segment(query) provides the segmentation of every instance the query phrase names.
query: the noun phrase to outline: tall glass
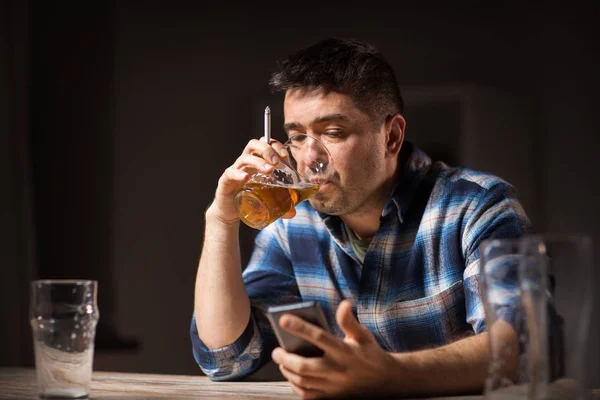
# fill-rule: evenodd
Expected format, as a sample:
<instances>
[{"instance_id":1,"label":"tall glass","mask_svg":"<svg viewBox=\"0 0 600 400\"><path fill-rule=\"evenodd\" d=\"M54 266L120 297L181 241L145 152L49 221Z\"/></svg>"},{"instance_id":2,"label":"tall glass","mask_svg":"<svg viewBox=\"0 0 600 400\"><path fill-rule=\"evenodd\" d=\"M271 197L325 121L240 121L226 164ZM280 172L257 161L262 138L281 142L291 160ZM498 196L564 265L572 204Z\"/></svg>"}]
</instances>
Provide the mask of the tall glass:
<instances>
[{"instance_id":1,"label":"tall glass","mask_svg":"<svg viewBox=\"0 0 600 400\"><path fill-rule=\"evenodd\" d=\"M589 395L585 363L592 297L591 241L589 237L577 235L532 235L519 239L490 239L481 244L481 273L482 293L489 335L490 363L485 389L486 399L545 399L549 398L584 399Z\"/></svg>"},{"instance_id":2,"label":"tall glass","mask_svg":"<svg viewBox=\"0 0 600 400\"><path fill-rule=\"evenodd\" d=\"M533 326L541 328L530 332L526 326L522 302L523 288L532 287L527 284L521 286L523 265L522 244L521 239L491 239L482 242L480 249L481 257L481 289L485 312L489 340L490 362L485 387L485 399L530 399L527 385L522 384L533 379L535 391L543 393L548 382L546 364L539 361L544 357L542 350L546 348L541 343L547 335L542 331L546 325L542 322L546 317L545 310L534 316ZM534 304L535 310L540 310L539 294L544 292L543 287L546 283L545 278L530 282L536 289L528 296L529 302ZM532 364L541 365L541 369L536 370L536 377L529 376L529 368Z\"/></svg>"},{"instance_id":3,"label":"tall glass","mask_svg":"<svg viewBox=\"0 0 600 400\"><path fill-rule=\"evenodd\" d=\"M99 316L97 304L97 281L59 280L38 280L31 282L30 305L29 316L33 334L37 380L40 394L42 398L87 398L91 382L94 348L95 331Z\"/></svg>"},{"instance_id":4,"label":"tall glass","mask_svg":"<svg viewBox=\"0 0 600 400\"><path fill-rule=\"evenodd\" d=\"M594 355L589 353L589 344L591 313L593 302L592 240L589 236L573 234L545 234L523 238L522 253L531 265L546 269L548 273L548 291L552 298L548 311L548 332L547 344L549 351L548 359L551 383L549 393L553 398L572 399L586 399L591 398L589 369Z\"/></svg>"},{"instance_id":5,"label":"tall glass","mask_svg":"<svg viewBox=\"0 0 600 400\"><path fill-rule=\"evenodd\" d=\"M298 134L290 137L284 145L289 155L288 159L282 159L270 175L256 171L236 195L234 201L235 207L241 220L250 227L257 229L262 229L287 213L299 203L315 195L318 191L321 184L331 180L334 172L333 161L327 148L318 140L306 134Z\"/></svg>"}]
</instances>

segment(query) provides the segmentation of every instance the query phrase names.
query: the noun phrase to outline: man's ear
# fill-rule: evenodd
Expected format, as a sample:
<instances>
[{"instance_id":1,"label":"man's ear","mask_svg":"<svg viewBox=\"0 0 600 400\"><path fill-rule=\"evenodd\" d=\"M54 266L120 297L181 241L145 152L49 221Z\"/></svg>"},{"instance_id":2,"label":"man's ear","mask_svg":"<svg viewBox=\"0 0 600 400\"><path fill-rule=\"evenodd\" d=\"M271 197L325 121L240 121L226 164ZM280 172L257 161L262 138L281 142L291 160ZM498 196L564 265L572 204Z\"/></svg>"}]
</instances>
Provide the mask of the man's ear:
<instances>
[{"instance_id":1,"label":"man's ear","mask_svg":"<svg viewBox=\"0 0 600 400\"><path fill-rule=\"evenodd\" d=\"M404 140L404 133L406 125L405 119L400 114L396 114L392 116L389 116L386 120L385 125L387 141L386 146L386 151L389 155L393 156L397 156L400 150Z\"/></svg>"}]
</instances>

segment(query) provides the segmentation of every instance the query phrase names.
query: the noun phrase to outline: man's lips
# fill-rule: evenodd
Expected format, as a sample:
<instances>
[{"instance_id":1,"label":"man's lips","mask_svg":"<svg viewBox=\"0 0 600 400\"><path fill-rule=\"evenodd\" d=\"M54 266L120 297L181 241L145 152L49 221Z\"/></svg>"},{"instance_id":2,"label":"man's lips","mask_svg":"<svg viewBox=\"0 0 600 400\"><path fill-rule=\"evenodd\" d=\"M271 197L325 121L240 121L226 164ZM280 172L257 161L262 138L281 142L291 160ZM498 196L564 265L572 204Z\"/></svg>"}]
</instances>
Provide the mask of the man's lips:
<instances>
[{"instance_id":1,"label":"man's lips","mask_svg":"<svg viewBox=\"0 0 600 400\"><path fill-rule=\"evenodd\" d=\"M315 183L319 185L319 193L324 192L322 191L327 190L331 187L332 183L331 181L323 181L319 183Z\"/></svg>"},{"instance_id":2,"label":"man's lips","mask_svg":"<svg viewBox=\"0 0 600 400\"><path fill-rule=\"evenodd\" d=\"M319 178L311 178L310 181L311 184L318 185L322 186L327 184L331 182L328 180L323 180Z\"/></svg>"}]
</instances>

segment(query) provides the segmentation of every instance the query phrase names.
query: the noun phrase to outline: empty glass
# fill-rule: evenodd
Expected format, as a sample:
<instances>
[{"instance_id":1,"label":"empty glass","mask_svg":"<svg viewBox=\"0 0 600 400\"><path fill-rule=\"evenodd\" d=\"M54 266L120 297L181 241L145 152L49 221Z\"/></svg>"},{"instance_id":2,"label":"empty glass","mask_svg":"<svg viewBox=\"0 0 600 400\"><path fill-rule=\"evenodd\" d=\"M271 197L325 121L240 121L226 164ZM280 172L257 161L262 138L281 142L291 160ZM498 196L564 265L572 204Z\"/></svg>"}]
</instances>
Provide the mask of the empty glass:
<instances>
[{"instance_id":1,"label":"empty glass","mask_svg":"<svg viewBox=\"0 0 600 400\"><path fill-rule=\"evenodd\" d=\"M97 281L59 280L38 280L31 282L30 310L29 314L33 335L36 371L40 396L44 398L87 398L91 382L94 348L95 331L99 316L97 304Z\"/></svg>"},{"instance_id":2,"label":"empty glass","mask_svg":"<svg viewBox=\"0 0 600 400\"><path fill-rule=\"evenodd\" d=\"M289 154L289 158L281 161L270 174L255 172L242 188L235 196L234 203L240 219L249 226L256 229L262 229L270 224L288 212L299 203L311 197L317 193L321 184L331 180L334 172L333 161L326 147L320 141L306 134L298 134L290 137L284 145Z\"/></svg>"},{"instance_id":3,"label":"empty glass","mask_svg":"<svg viewBox=\"0 0 600 400\"><path fill-rule=\"evenodd\" d=\"M484 241L481 246L481 275L482 293L489 335L490 363L485 389L486 398L544 399L555 398L584 398L588 395L585 363L591 304L591 241L589 237L573 235L532 235L519 239L492 239Z\"/></svg>"},{"instance_id":4,"label":"empty glass","mask_svg":"<svg viewBox=\"0 0 600 400\"><path fill-rule=\"evenodd\" d=\"M531 266L540 265L548 271L548 290L553 300L548 310L548 337L546 341L549 349L548 359L551 383L549 389L549 397L565 399L586 399L591 397L588 370L594 355L588 351L590 331L591 312L593 303L592 239L584 235L551 234L531 236L524 239L522 252Z\"/></svg>"},{"instance_id":5,"label":"empty glass","mask_svg":"<svg viewBox=\"0 0 600 400\"><path fill-rule=\"evenodd\" d=\"M485 387L485 394L487 399L502 399L509 396L507 392L511 391L511 397L527 399L528 395L526 386L514 387L527 380L528 356L530 352L530 341L535 345L539 345L540 339L546 335L540 333L536 338L531 338L525 329L521 301L520 274L519 269L523 257L521 253L522 244L520 239L491 239L482 242L480 250L481 254L481 289L484 305L489 338L490 362ZM536 315L538 320L545 319L545 311L541 315ZM545 285L545 280L541 279L536 285ZM547 379L541 378L542 386L547 383ZM541 388L536 383L536 390L545 390Z\"/></svg>"}]
</instances>

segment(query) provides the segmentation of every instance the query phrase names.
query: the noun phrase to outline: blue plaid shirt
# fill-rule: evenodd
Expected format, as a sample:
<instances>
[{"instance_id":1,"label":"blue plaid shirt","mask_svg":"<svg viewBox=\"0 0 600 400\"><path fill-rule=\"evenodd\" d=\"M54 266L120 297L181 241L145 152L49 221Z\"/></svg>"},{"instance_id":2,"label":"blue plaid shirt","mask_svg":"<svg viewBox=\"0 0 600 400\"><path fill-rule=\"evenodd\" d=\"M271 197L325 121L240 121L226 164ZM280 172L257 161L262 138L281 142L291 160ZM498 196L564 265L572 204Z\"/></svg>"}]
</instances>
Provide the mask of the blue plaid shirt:
<instances>
[{"instance_id":1,"label":"blue plaid shirt","mask_svg":"<svg viewBox=\"0 0 600 400\"><path fill-rule=\"evenodd\" d=\"M405 141L400 158L402 169L396 189L382 211L380 226L372 240L362 265L355 255L341 219L316 212L307 201L299 204L294 219L280 219L258 233L251 261L242 274L252 306L252 315L246 329L235 342L222 348L209 350L199 339L194 317L190 326L194 357L206 375L215 380L232 380L248 376L269 360L272 349L278 345L264 312L268 306L311 300L319 302L327 318L333 334L342 339L343 333L335 321L335 311L341 300L337 294L335 284L352 303L358 320L372 332L383 349L394 352L402 352L447 344L461 337L486 330L483 306L479 291L479 245L482 240L491 237L519 237L532 231L530 224L512 186L495 176L464 168L452 168L441 162L432 164L430 158L415 146Z\"/></svg>"}]
</instances>

